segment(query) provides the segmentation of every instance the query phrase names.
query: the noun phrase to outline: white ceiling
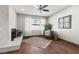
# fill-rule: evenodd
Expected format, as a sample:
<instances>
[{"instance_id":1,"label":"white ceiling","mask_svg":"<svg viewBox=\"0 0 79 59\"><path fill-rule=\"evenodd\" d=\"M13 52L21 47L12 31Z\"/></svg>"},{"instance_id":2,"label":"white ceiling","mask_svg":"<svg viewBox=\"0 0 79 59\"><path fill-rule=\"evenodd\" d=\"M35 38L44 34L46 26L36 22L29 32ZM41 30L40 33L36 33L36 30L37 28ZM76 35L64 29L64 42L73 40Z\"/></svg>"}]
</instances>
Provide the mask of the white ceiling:
<instances>
[{"instance_id":1,"label":"white ceiling","mask_svg":"<svg viewBox=\"0 0 79 59\"><path fill-rule=\"evenodd\" d=\"M63 10L63 9L68 7L68 5L48 5L45 9L51 10L48 12L44 12L44 10L41 14L40 11L33 7L33 5L14 5L12 6L16 11L18 13L25 14L32 15L45 16L49 16L58 12L62 10Z\"/></svg>"}]
</instances>

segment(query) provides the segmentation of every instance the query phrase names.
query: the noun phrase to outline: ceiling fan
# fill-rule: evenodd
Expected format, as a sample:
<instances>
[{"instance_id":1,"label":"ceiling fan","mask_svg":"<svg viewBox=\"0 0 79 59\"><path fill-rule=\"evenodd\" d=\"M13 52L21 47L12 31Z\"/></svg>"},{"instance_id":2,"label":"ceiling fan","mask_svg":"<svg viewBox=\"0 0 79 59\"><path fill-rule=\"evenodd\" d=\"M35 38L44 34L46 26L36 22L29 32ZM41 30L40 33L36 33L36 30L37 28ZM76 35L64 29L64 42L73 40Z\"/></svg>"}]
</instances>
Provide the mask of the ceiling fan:
<instances>
[{"instance_id":1,"label":"ceiling fan","mask_svg":"<svg viewBox=\"0 0 79 59\"><path fill-rule=\"evenodd\" d=\"M36 8L41 11L39 12L41 13L42 11L49 12L49 10L45 8L49 5L40 5L38 6L33 6Z\"/></svg>"}]
</instances>

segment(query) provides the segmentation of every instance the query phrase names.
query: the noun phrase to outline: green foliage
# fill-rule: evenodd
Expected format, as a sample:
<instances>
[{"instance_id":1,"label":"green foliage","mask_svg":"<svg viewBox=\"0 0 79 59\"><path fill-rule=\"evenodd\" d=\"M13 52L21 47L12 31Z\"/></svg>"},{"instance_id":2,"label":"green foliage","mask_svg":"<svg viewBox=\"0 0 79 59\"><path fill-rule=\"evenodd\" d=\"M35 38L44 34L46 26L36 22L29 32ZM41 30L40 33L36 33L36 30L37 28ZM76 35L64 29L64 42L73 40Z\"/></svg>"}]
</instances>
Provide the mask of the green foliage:
<instances>
[{"instance_id":1,"label":"green foliage","mask_svg":"<svg viewBox=\"0 0 79 59\"><path fill-rule=\"evenodd\" d=\"M52 29L52 25L50 24L45 24L45 30L51 30Z\"/></svg>"}]
</instances>

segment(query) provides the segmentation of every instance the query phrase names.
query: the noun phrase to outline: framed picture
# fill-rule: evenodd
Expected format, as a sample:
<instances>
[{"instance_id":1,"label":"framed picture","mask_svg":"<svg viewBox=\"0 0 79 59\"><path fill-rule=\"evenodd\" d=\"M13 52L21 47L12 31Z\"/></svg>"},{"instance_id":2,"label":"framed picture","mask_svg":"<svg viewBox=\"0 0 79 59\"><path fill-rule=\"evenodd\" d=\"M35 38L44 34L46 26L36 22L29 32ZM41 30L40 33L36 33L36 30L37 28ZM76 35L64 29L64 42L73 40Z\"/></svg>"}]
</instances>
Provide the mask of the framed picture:
<instances>
[{"instance_id":1,"label":"framed picture","mask_svg":"<svg viewBox=\"0 0 79 59\"><path fill-rule=\"evenodd\" d=\"M62 17L58 19L58 24L59 22L58 26L59 28L64 29L71 29L71 15L67 15L69 16Z\"/></svg>"}]
</instances>

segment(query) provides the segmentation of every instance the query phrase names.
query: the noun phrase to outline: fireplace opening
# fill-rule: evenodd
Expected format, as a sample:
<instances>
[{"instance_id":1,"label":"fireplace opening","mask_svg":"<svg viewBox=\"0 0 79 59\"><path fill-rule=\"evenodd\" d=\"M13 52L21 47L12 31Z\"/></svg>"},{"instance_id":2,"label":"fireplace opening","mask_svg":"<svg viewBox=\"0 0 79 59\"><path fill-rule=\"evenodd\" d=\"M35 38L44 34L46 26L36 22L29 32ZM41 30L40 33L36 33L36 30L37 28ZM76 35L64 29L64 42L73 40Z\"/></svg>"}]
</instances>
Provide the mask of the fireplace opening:
<instances>
[{"instance_id":1,"label":"fireplace opening","mask_svg":"<svg viewBox=\"0 0 79 59\"><path fill-rule=\"evenodd\" d=\"M22 33L22 31L15 29L11 29L11 41L15 41L13 40L17 37L20 37Z\"/></svg>"}]
</instances>

